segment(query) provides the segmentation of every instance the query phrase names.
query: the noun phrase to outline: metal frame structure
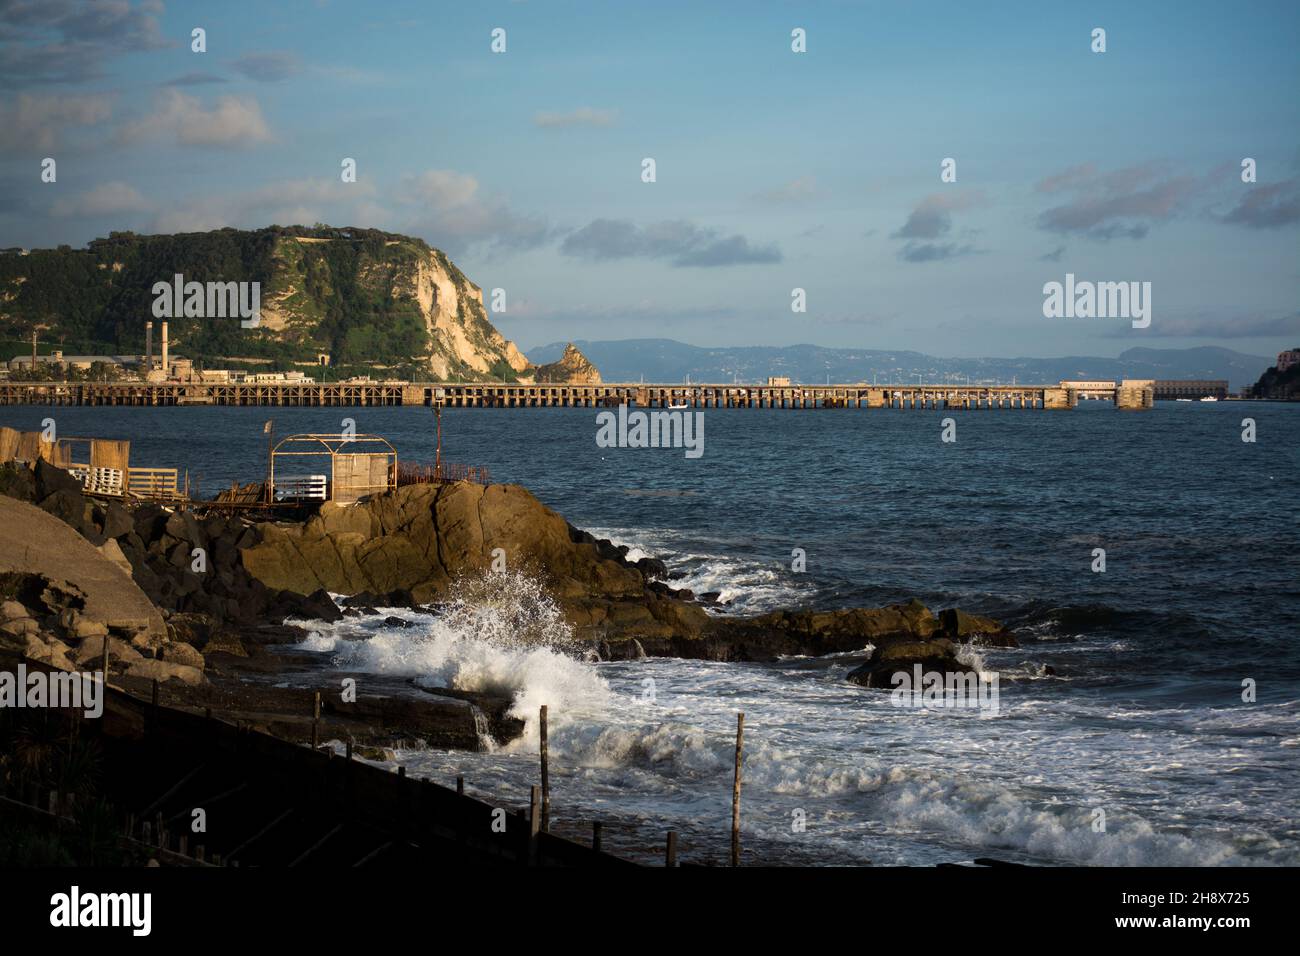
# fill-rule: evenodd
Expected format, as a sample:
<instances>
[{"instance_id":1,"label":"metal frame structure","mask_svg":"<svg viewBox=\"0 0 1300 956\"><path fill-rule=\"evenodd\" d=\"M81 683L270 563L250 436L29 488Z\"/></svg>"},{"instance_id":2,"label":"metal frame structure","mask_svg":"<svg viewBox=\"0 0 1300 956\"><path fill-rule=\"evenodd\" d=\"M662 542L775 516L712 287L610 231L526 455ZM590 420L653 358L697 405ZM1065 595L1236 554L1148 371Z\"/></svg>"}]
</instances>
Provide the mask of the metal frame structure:
<instances>
[{"instance_id":1,"label":"metal frame structure","mask_svg":"<svg viewBox=\"0 0 1300 956\"><path fill-rule=\"evenodd\" d=\"M360 454L375 455L384 454L387 459L387 479L384 486L365 486L367 493L384 492L396 488L398 455L395 447L381 436L370 434L347 435L342 433L330 434L305 433L287 436L274 444L270 453L268 465L269 498L274 501L276 460L282 457L313 457L328 456L330 460L330 500L336 500L338 492L335 480L336 464L340 455ZM285 447L313 446L308 450L281 450Z\"/></svg>"}]
</instances>

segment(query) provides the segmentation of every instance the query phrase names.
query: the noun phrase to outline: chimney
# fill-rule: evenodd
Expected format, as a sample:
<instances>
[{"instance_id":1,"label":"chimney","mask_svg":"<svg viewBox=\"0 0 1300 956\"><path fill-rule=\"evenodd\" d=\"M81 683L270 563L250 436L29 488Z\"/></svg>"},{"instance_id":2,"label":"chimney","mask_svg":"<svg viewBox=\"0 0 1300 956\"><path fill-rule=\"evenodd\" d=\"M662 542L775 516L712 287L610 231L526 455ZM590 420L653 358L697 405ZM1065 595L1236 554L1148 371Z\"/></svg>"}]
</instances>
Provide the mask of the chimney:
<instances>
[{"instance_id":1,"label":"chimney","mask_svg":"<svg viewBox=\"0 0 1300 956\"><path fill-rule=\"evenodd\" d=\"M165 318L161 324L161 366L165 376L169 371L168 360L168 322Z\"/></svg>"},{"instance_id":2,"label":"chimney","mask_svg":"<svg viewBox=\"0 0 1300 956\"><path fill-rule=\"evenodd\" d=\"M152 351L153 321L150 319L146 321L146 345L145 362L144 364L146 372L152 370Z\"/></svg>"}]
</instances>

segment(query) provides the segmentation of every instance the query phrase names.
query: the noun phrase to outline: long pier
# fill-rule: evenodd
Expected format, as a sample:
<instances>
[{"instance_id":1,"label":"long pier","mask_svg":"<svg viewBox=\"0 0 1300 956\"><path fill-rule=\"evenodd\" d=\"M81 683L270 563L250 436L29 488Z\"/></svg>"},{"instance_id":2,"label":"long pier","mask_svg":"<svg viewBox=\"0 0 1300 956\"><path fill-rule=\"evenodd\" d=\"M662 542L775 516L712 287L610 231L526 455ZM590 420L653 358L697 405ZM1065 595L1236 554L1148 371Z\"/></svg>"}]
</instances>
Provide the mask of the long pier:
<instances>
[{"instance_id":1,"label":"long pier","mask_svg":"<svg viewBox=\"0 0 1300 956\"><path fill-rule=\"evenodd\" d=\"M1108 388L1077 388L1066 385L953 385L949 384L847 385L644 384L638 383L573 384L456 383L267 383L255 384L173 383L39 383L0 382L0 405L107 406L284 406L299 407L441 405L448 407L605 407L627 404L647 408L766 408L799 409L859 408L962 409L1067 409L1075 407L1081 397L1110 399L1119 409L1150 409L1154 399L1154 383L1149 380L1126 380Z\"/></svg>"}]
</instances>

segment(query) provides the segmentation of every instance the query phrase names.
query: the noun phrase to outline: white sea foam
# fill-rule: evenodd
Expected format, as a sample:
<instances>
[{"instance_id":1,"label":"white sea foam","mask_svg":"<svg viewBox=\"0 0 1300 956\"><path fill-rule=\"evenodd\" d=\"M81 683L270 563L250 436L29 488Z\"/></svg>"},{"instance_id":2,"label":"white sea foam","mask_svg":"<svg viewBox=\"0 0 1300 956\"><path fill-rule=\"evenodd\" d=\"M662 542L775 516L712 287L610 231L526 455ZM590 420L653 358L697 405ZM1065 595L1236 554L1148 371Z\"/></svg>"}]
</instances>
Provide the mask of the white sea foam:
<instances>
[{"instance_id":1,"label":"white sea foam","mask_svg":"<svg viewBox=\"0 0 1300 956\"><path fill-rule=\"evenodd\" d=\"M332 624L315 623L302 648L330 653L334 665L347 670L412 677L420 684L504 696L512 700L511 714L527 721L533 734L539 707L546 703L559 717L579 703L597 707L609 690L597 673L576 658L572 632L558 608L538 582L519 572L495 572L458 582L451 599L437 614L404 612L413 627L376 625L383 617L368 620L349 617Z\"/></svg>"},{"instance_id":2,"label":"white sea foam","mask_svg":"<svg viewBox=\"0 0 1300 956\"><path fill-rule=\"evenodd\" d=\"M379 616L317 626L304 646L328 654L337 667L413 678L423 684L507 695L527 727L524 736L499 752L474 754L428 751L401 755L409 771L441 777L464 774L502 798L525 793L536 778L536 761L517 758L537 751L536 708L547 703L555 812L571 817L595 815L629 825L679 826L697 849L723 848L734 753L735 711L746 711L745 830L765 846L769 861L926 863L984 855L1025 861L1114 865L1300 864L1300 849L1287 808L1267 797L1268 787L1287 789L1295 775L1295 705L1163 710L1075 693L1061 682L1029 681L1003 686L1001 715L990 721L959 712L904 711L888 705L888 696L846 683L844 662L755 665L677 660L586 664L558 610L535 582L518 575L492 575L463 584L456 599L438 615L397 610L417 626L388 627ZM1018 667L1024 651L962 648L963 658L984 672ZM810 835L790 832L792 810L806 811ZM1106 832L1094 832L1093 811L1106 810ZM1249 789L1260 775L1275 775L1260 794Z\"/></svg>"}]
</instances>

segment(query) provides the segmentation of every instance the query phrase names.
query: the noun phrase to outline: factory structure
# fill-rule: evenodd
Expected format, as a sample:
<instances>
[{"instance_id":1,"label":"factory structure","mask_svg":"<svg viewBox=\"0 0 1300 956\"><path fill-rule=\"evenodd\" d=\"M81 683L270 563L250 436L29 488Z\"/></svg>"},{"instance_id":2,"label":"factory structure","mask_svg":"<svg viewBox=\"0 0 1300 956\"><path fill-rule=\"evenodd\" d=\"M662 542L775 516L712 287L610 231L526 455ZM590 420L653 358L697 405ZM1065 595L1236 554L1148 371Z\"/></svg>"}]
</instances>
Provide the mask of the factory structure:
<instances>
[{"instance_id":1,"label":"factory structure","mask_svg":"<svg viewBox=\"0 0 1300 956\"><path fill-rule=\"evenodd\" d=\"M17 355L7 363L4 377L15 371L26 371L38 366L55 366L68 370L87 372L97 365L112 369L116 379L160 384L169 383L196 384L312 384L315 380L301 371L271 372L250 372L226 369L195 369L193 360L170 353L168 320L159 320L157 355L154 346L155 321L149 318L145 323L145 353L141 355L104 354L96 355L65 354L61 349L54 349L45 354L39 354L37 338L33 333L31 354ZM318 358L320 366L328 366L328 356Z\"/></svg>"}]
</instances>

